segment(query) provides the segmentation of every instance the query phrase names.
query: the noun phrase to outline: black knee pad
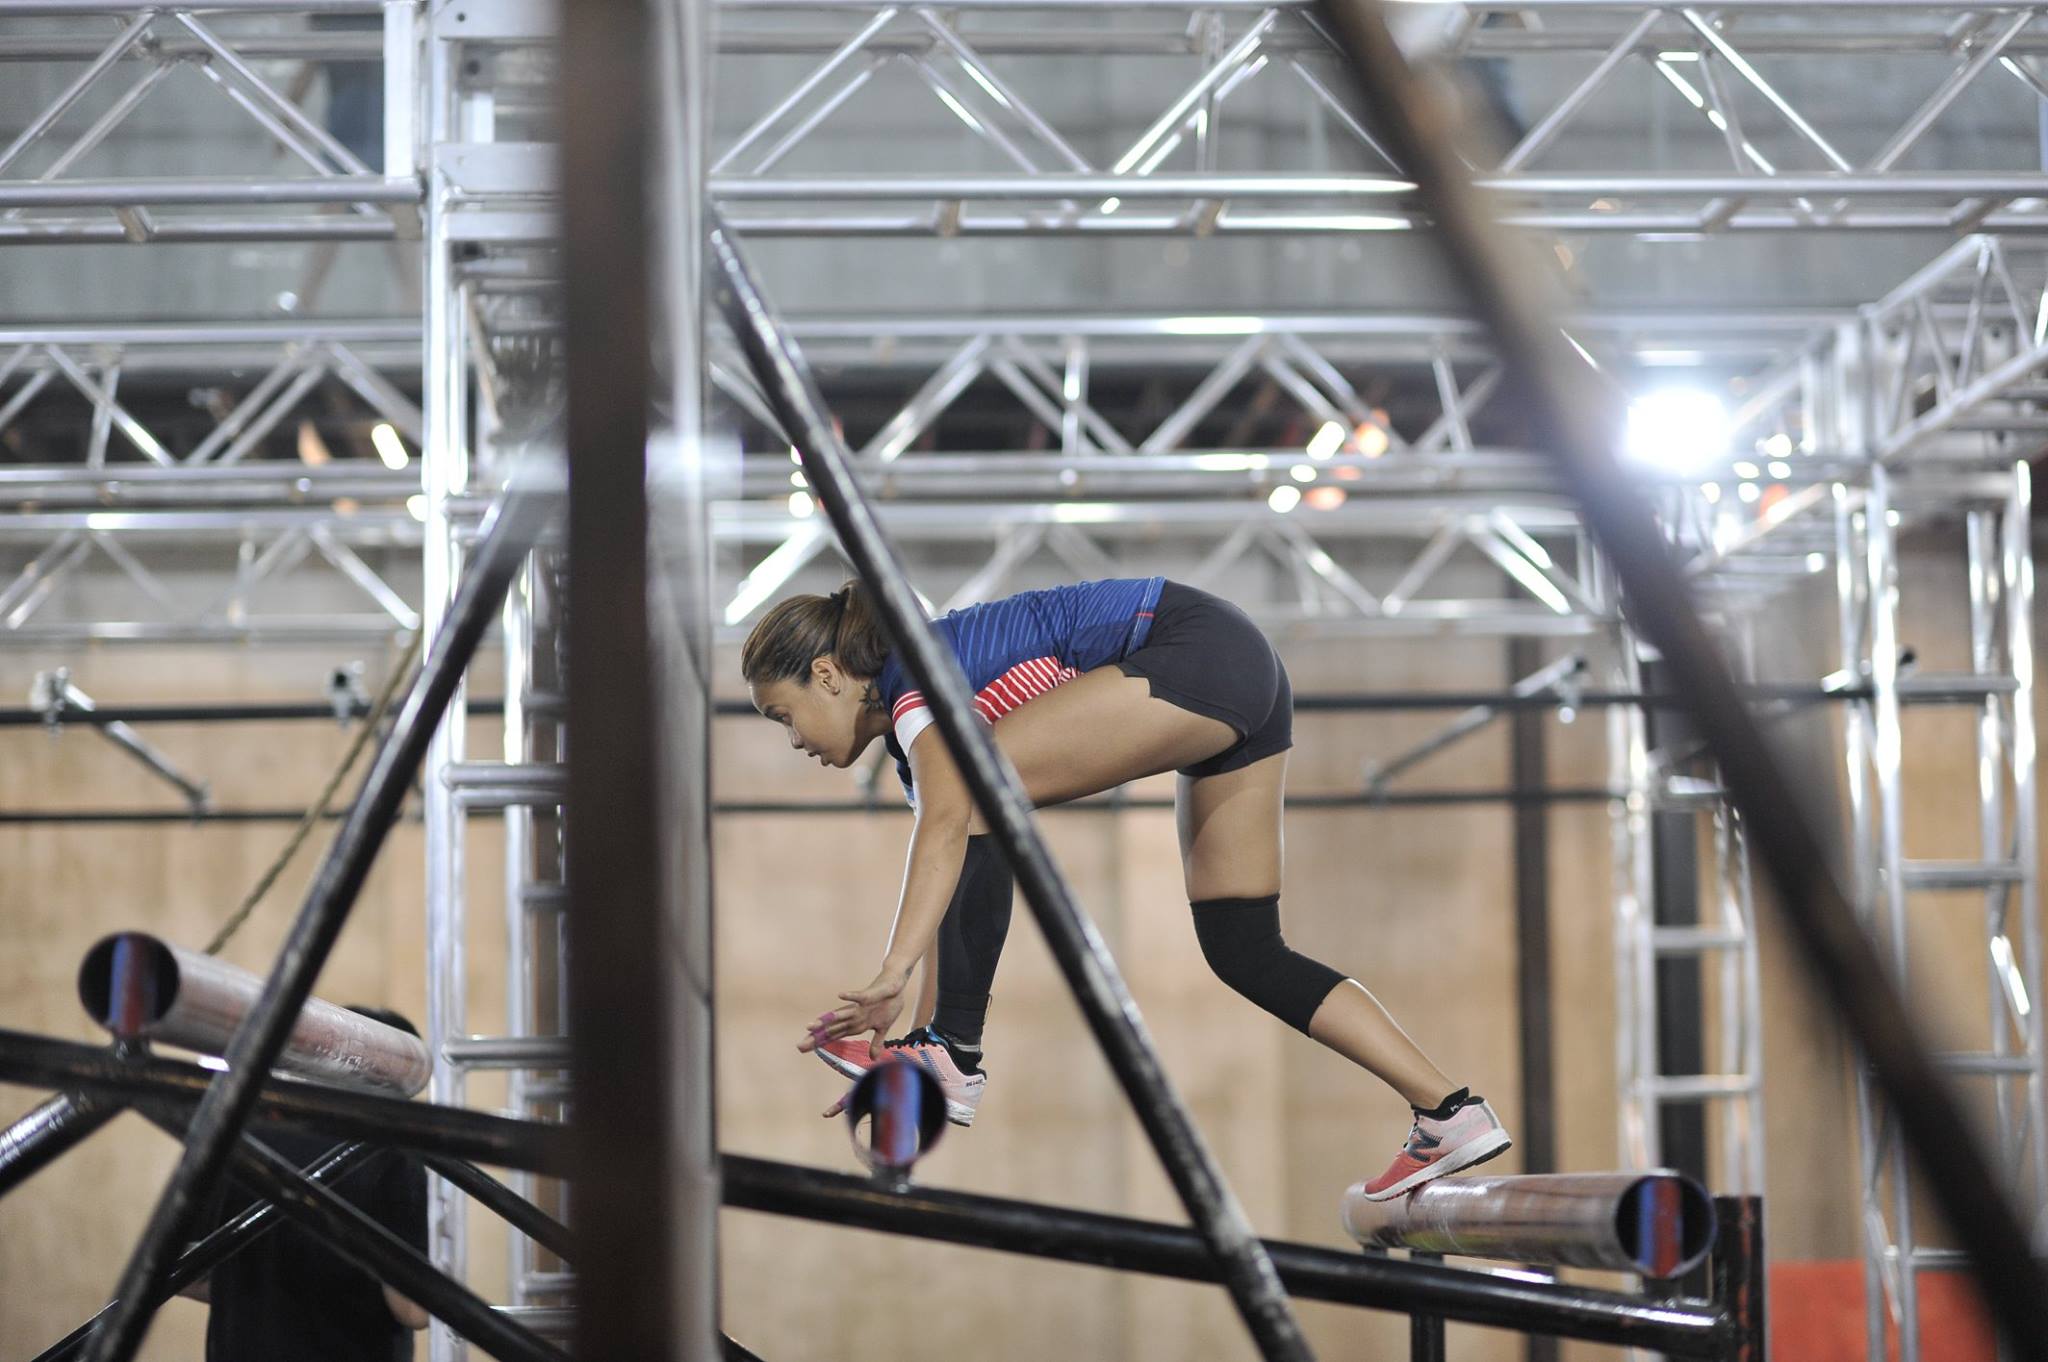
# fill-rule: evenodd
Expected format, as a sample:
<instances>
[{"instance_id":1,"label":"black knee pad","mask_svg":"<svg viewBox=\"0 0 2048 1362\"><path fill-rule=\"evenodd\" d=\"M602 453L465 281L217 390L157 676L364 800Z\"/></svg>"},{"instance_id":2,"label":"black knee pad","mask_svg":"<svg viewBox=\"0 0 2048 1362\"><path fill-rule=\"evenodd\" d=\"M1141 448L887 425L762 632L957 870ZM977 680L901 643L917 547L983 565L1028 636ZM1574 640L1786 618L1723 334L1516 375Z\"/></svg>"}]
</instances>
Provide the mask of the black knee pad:
<instances>
[{"instance_id":1,"label":"black knee pad","mask_svg":"<svg viewBox=\"0 0 2048 1362\"><path fill-rule=\"evenodd\" d=\"M1316 1009L1347 976L1286 946L1280 929L1279 894L1253 899L1210 899L1192 903L1195 930L1208 965L1225 984L1258 1006L1305 1034Z\"/></svg>"}]
</instances>

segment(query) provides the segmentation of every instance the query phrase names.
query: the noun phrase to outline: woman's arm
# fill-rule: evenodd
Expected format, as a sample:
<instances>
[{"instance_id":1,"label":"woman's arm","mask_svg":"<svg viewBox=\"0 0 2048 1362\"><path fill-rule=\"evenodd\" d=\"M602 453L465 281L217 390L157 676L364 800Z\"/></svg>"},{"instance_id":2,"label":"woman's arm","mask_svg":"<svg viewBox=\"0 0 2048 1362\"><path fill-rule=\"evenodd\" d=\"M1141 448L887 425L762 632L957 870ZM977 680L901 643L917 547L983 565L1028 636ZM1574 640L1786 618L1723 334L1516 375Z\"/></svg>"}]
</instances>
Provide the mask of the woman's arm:
<instances>
[{"instance_id":1,"label":"woman's arm","mask_svg":"<svg viewBox=\"0 0 2048 1362\"><path fill-rule=\"evenodd\" d=\"M415 1331L425 1329L431 1321L427 1311L406 1297L393 1290L389 1285L380 1285L384 1301L393 1318L404 1328Z\"/></svg>"},{"instance_id":2,"label":"woman's arm","mask_svg":"<svg viewBox=\"0 0 2048 1362\"><path fill-rule=\"evenodd\" d=\"M870 1051L879 1054L885 1031L901 1011L910 971L932 948L940 924L956 890L964 861L973 809L964 783L935 726L925 729L908 753L917 800L917 814L907 858L903 886L881 969L869 986L839 995L850 1005L822 1015L800 1048L807 1051L826 1042L862 1032L874 1032Z\"/></svg>"}]
</instances>

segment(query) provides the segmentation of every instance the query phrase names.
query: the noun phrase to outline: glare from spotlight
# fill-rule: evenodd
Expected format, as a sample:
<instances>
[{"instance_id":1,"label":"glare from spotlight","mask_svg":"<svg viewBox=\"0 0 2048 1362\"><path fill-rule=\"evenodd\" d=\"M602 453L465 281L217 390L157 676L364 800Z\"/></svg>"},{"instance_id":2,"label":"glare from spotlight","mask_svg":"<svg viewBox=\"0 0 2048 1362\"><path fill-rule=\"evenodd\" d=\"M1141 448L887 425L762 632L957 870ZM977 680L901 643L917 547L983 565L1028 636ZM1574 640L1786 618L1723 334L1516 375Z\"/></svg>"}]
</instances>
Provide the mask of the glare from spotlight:
<instances>
[{"instance_id":1,"label":"glare from spotlight","mask_svg":"<svg viewBox=\"0 0 2048 1362\"><path fill-rule=\"evenodd\" d=\"M802 457L799 451L796 447L792 446L789 449L789 457L792 463L801 465L802 461Z\"/></svg>"},{"instance_id":2,"label":"glare from spotlight","mask_svg":"<svg viewBox=\"0 0 2048 1362\"><path fill-rule=\"evenodd\" d=\"M792 517L800 519L809 517L815 511L814 503L808 492L796 491L791 493L788 499L788 511Z\"/></svg>"},{"instance_id":3,"label":"glare from spotlight","mask_svg":"<svg viewBox=\"0 0 2048 1362\"><path fill-rule=\"evenodd\" d=\"M1306 453L1312 458L1319 461L1329 459L1342 447L1345 437L1344 429L1339 423L1332 421L1323 424L1310 439L1306 446Z\"/></svg>"},{"instance_id":4,"label":"glare from spotlight","mask_svg":"<svg viewBox=\"0 0 2048 1362\"><path fill-rule=\"evenodd\" d=\"M1713 394L1699 389L1669 388L1643 394L1629 404L1625 448L1636 461L1679 473L1699 471L1724 454L1729 436L1727 412L1721 400Z\"/></svg>"},{"instance_id":5,"label":"glare from spotlight","mask_svg":"<svg viewBox=\"0 0 2048 1362\"><path fill-rule=\"evenodd\" d=\"M1327 511L1336 509L1344 504L1348 496L1344 489L1328 485L1312 488L1306 494L1303 501L1312 509L1318 511Z\"/></svg>"},{"instance_id":6,"label":"glare from spotlight","mask_svg":"<svg viewBox=\"0 0 2048 1362\"><path fill-rule=\"evenodd\" d=\"M406 508L410 516L416 521L424 523L427 517L428 507L427 498L420 493L407 497Z\"/></svg>"},{"instance_id":7,"label":"glare from spotlight","mask_svg":"<svg viewBox=\"0 0 2048 1362\"><path fill-rule=\"evenodd\" d=\"M1285 513L1295 508L1301 500L1301 491L1292 484L1283 484L1273 489L1268 499L1268 505L1274 512Z\"/></svg>"},{"instance_id":8,"label":"glare from spotlight","mask_svg":"<svg viewBox=\"0 0 2048 1362\"><path fill-rule=\"evenodd\" d=\"M1758 465L1749 461L1739 461L1732 465L1732 470L1738 478L1753 479L1761 477L1761 471Z\"/></svg>"},{"instance_id":9,"label":"glare from spotlight","mask_svg":"<svg viewBox=\"0 0 2048 1362\"><path fill-rule=\"evenodd\" d=\"M1361 454L1368 458L1379 458L1390 449L1390 436L1385 426L1376 420L1361 424L1353 431L1353 443Z\"/></svg>"},{"instance_id":10,"label":"glare from spotlight","mask_svg":"<svg viewBox=\"0 0 2048 1362\"><path fill-rule=\"evenodd\" d=\"M1827 567L1827 556L1820 552L1812 552L1807 555L1805 562L1807 569L1810 573L1819 573Z\"/></svg>"},{"instance_id":11,"label":"glare from spotlight","mask_svg":"<svg viewBox=\"0 0 2048 1362\"><path fill-rule=\"evenodd\" d=\"M387 422L379 422L372 427L371 441L379 457L387 468L396 471L404 469L409 461L409 455L401 438L394 426Z\"/></svg>"},{"instance_id":12,"label":"glare from spotlight","mask_svg":"<svg viewBox=\"0 0 2048 1362\"><path fill-rule=\"evenodd\" d=\"M790 476L790 486L800 489L807 487L807 481L802 471L793 471Z\"/></svg>"},{"instance_id":13,"label":"glare from spotlight","mask_svg":"<svg viewBox=\"0 0 2048 1362\"><path fill-rule=\"evenodd\" d=\"M1295 481L1303 483L1313 483L1317 477L1317 472L1313 467L1303 464L1297 464L1291 468L1290 475Z\"/></svg>"},{"instance_id":14,"label":"glare from spotlight","mask_svg":"<svg viewBox=\"0 0 2048 1362\"><path fill-rule=\"evenodd\" d=\"M1792 473L1791 465L1783 460L1774 460L1766 468L1772 478L1782 480L1790 478Z\"/></svg>"},{"instance_id":15,"label":"glare from spotlight","mask_svg":"<svg viewBox=\"0 0 2048 1362\"><path fill-rule=\"evenodd\" d=\"M1760 490L1754 482L1743 482L1737 489L1739 499L1745 503L1755 503L1759 498L1761 494Z\"/></svg>"},{"instance_id":16,"label":"glare from spotlight","mask_svg":"<svg viewBox=\"0 0 2048 1362\"><path fill-rule=\"evenodd\" d=\"M1793 443L1789 435L1780 431L1768 437L1759 446L1762 453L1769 457L1782 459L1790 455L1793 449Z\"/></svg>"},{"instance_id":17,"label":"glare from spotlight","mask_svg":"<svg viewBox=\"0 0 2048 1362\"><path fill-rule=\"evenodd\" d=\"M1888 510L1886 516L1886 524L1892 527L1898 527L1902 522L1902 514L1897 510Z\"/></svg>"},{"instance_id":18,"label":"glare from spotlight","mask_svg":"<svg viewBox=\"0 0 2048 1362\"><path fill-rule=\"evenodd\" d=\"M1722 490L1720 485L1716 483L1706 483L1701 486L1701 493L1704 500L1709 504L1717 504L1721 498Z\"/></svg>"}]
</instances>

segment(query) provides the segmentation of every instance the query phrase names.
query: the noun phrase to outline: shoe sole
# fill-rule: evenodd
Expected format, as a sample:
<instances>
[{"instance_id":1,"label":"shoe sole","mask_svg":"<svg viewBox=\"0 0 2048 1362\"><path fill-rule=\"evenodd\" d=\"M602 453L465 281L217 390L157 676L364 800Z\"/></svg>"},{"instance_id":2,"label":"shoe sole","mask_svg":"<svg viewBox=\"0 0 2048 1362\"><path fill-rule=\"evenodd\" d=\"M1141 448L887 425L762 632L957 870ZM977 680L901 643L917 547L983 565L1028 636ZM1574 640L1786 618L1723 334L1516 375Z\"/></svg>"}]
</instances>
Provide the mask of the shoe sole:
<instances>
[{"instance_id":1,"label":"shoe sole","mask_svg":"<svg viewBox=\"0 0 2048 1362\"><path fill-rule=\"evenodd\" d=\"M1497 1130L1476 1138L1454 1151L1439 1162L1419 1170L1380 1192L1364 1194L1367 1201L1376 1202L1394 1199L1426 1183L1449 1174L1475 1167L1497 1157L1512 1147L1512 1140L1504 1130Z\"/></svg>"},{"instance_id":2,"label":"shoe sole","mask_svg":"<svg viewBox=\"0 0 2048 1362\"><path fill-rule=\"evenodd\" d=\"M821 1048L814 1052L831 1069L850 1080L857 1081L869 1070L865 1067L854 1065ZM975 1108L946 1098L947 1120L952 1124L970 1128L974 1122Z\"/></svg>"}]
</instances>

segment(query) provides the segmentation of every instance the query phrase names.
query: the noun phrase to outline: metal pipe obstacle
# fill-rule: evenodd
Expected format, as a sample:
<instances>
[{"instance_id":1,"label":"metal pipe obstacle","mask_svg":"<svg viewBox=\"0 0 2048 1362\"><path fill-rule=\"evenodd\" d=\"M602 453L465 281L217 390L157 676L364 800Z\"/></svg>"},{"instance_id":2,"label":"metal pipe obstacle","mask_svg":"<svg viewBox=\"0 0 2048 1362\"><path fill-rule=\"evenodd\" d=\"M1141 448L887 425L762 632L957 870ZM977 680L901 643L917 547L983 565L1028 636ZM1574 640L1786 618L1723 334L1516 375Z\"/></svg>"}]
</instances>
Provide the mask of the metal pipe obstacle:
<instances>
[{"instance_id":1,"label":"metal pipe obstacle","mask_svg":"<svg viewBox=\"0 0 2048 1362\"><path fill-rule=\"evenodd\" d=\"M1383 1201L1367 1200L1362 1183L1348 1189L1341 1207L1345 1231L1366 1248L1405 1248L1429 1253L1628 1272L1662 1280L1685 1275L1706 1258L1715 1241L1715 1214L1709 1195L1694 1180L1666 1171L1439 1179L1405 1196Z\"/></svg>"},{"instance_id":2,"label":"metal pipe obstacle","mask_svg":"<svg viewBox=\"0 0 2048 1362\"><path fill-rule=\"evenodd\" d=\"M89 950L77 976L80 1001L91 1016L121 1039L145 1039L218 1057L262 992L262 978L213 957L176 947L145 933L127 932L107 936ZM303 1005L272 1068L295 1076L411 1097L425 1087L431 1075L431 1058L418 1036L313 997Z\"/></svg>"}]
</instances>

